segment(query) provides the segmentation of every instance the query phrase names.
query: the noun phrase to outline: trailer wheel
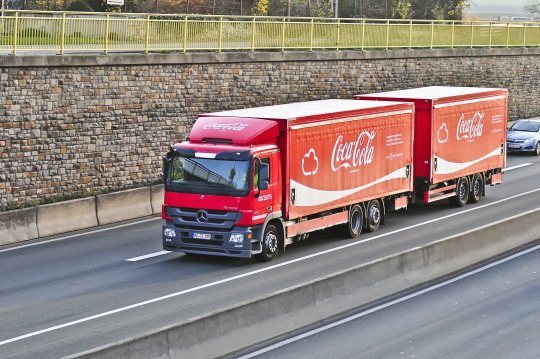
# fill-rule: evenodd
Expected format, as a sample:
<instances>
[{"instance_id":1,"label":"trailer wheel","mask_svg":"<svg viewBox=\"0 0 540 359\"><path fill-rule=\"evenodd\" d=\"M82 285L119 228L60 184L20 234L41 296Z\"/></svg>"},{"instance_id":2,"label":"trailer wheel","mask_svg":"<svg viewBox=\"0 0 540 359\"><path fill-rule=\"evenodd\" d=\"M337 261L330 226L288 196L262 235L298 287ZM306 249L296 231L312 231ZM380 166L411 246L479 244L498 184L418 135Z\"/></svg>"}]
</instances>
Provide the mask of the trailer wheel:
<instances>
[{"instance_id":1,"label":"trailer wheel","mask_svg":"<svg viewBox=\"0 0 540 359\"><path fill-rule=\"evenodd\" d=\"M357 238L360 234L364 225L364 216L362 206L358 205L352 206L349 212L349 218L348 222L344 226L344 233L347 237L352 238Z\"/></svg>"},{"instance_id":2,"label":"trailer wheel","mask_svg":"<svg viewBox=\"0 0 540 359\"><path fill-rule=\"evenodd\" d=\"M262 252L255 256L257 260L265 262L273 260L276 256L278 251L278 247L280 242L280 233L276 227L276 226L272 224L268 224L264 230L264 234L262 240Z\"/></svg>"},{"instance_id":3,"label":"trailer wheel","mask_svg":"<svg viewBox=\"0 0 540 359\"><path fill-rule=\"evenodd\" d=\"M379 227L381 223L382 219L382 212L381 210L379 201L375 200L372 200L369 204L367 210L367 218L366 229L370 232L375 232Z\"/></svg>"},{"instance_id":4,"label":"trailer wheel","mask_svg":"<svg viewBox=\"0 0 540 359\"><path fill-rule=\"evenodd\" d=\"M458 179L456 186L456 194L455 196L450 198L450 203L455 206L458 207L462 207L466 205L469 197L469 185L468 181L466 177L461 177L463 178Z\"/></svg>"},{"instance_id":5,"label":"trailer wheel","mask_svg":"<svg viewBox=\"0 0 540 359\"><path fill-rule=\"evenodd\" d=\"M475 174L473 177L471 185L471 189L469 197L469 202L472 203L476 203L480 201L484 191L484 183L483 176L480 174Z\"/></svg>"}]
</instances>

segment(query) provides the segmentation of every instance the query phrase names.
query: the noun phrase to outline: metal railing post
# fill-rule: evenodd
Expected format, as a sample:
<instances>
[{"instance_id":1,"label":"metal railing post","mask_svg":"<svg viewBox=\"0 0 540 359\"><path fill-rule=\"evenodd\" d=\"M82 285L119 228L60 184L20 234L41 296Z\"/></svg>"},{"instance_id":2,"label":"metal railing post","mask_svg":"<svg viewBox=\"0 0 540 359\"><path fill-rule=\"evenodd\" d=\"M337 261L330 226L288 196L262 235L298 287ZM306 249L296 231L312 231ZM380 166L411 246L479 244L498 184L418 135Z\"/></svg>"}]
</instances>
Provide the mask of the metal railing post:
<instances>
[{"instance_id":1,"label":"metal railing post","mask_svg":"<svg viewBox=\"0 0 540 359\"><path fill-rule=\"evenodd\" d=\"M220 17L219 28L218 48L218 52L221 52L222 50L223 32L223 17Z\"/></svg>"},{"instance_id":2,"label":"metal railing post","mask_svg":"<svg viewBox=\"0 0 540 359\"><path fill-rule=\"evenodd\" d=\"M361 45L361 49L363 52L365 45L365 28L366 26L365 19L363 19L362 26L362 34Z\"/></svg>"},{"instance_id":3,"label":"metal railing post","mask_svg":"<svg viewBox=\"0 0 540 359\"><path fill-rule=\"evenodd\" d=\"M434 30L435 24L433 20L432 19L431 26L432 24L431 29L431 34L430 49L433 49L434 35Z\"/></svg>"},{"instance_id":4,"label":"metal railing post","mask_svg":"<svg viewBox=\"0 0 540 359\"><path fill-rule=\"evenodd\" d=\"M311 18L310 36L310 50L308 51L313 51L313 47L314 33L314 20L315 19Z\"/></svg>"},{"instance_id":5,"label":"metal railing post","mask_svg":"<svg viewBox=\"0 0 540 359\"><path fill-rule=\"evenodd\" d=\"M475 23L471 22L471 35L470 44L470 48L473 48L474 42L474 24Z\"/></svg>"},{"instance_id":6,"label":"metal railing post","mask_svg":"<svg viewBox=\"0 0 540 359\"><path fill-rule=\"evenodd\" d=\"M509 48L509 44L510 30L510 24L511 23L507 22L507 35L506 44L506 48Z\"/></svg>"},{"instance_id":7,"label":"metal railing post","mask_svg":"<svg viewBox=\"0 0 540 359\"><path fill-rule=\"evenodd\" d=\"M62 12L62 18L61 37L61 44L60 53L63 55L65 51L65 33L66 13L64 12Z\"/></svg>"},{"instance_id":8,"label":"metal railing post","mask_svg":"<svg viewBox=\"0 0 540 359\"><path fill-rule=\"evenodd\" d=\"M489 27L489 48L492 48L492 23L490 20Z\"/></svg>"},{"instance_id":9,"label":"metal railing post","mask_svg":"<svg viewBox=\"0 0 540 359\"><path fill-rule=\"evenodd\" d=\"M452 26L451 43L451 48L454 48L455 36L455 21L452 21Z\"/></svg>"},{"instance_id":10,"label":"metal railing post","mask_svg":"<svg viewBox=\"0 0 540 359\"><path fill-rule=\"evenodd\" d=\"M13 52L12 50L13 55L16 55L18 39L18 11L16 11L15 14L14 22L13 37Z\"/></svg>"},{"instance_id":11,"label":"metal railing post","mask_svg":"<svg viewBox=\"0 0 540 359\"><path fill-rule=\"evenodd\" d=\"M146 17L146 21L145 40L145 46L144 51L147 55L149 52L149 46L150 28L150 15L149 13Z\"/></svg>"},{"instance_id":12,"label":"metal railing post","mask_svg":"<svg viewBox=\"0 0 540 359\"><path fill-rule=\"evenodd\" d=\"M255 45L256 33L255 35L256 29L256 18L254 15L252 23L252 36L251 47L251 51L254 52L255 50Z\"/></svg>"},{"instance_id":13,"label":"metal railing post","mask_svg":"<svg viewBox=\"0 0 540 359\"><path fill-rule=\"evenodd\" d=\"M390 49L389 48L389 44L390 30L390 20L387 20L387 24L386 39L386 50Z\"/></svg>"},{"instance_id":14,"label":"metal railing post","mask_svg":"<svg viewBox=\"0 0 540 359\"><path fill-rule=\"evenodd\" d=\"M108 52L109 34L109 14L107 14L106 17L105 37L104 48L104 53L107 54Z\"/></svg>"},{"instance_id":15,"label":"metal railing post","mask_svg":"<svg viewBox=\"0 0 540 359\"><path fill-rule=\"evenodd\" d=\"M526 24L523 24L523 48L527 47L526 46L526 31L527 27Z\"/></svg>"},{"instance_id":16,"label":"metal railing post","mask_svg":"<svg viewBox=\"0 0 540 359\"><path fill-rule=\"evenodd\" d=\"M285 20L287 19L283 18L282 23L283 24L282 27L282 51L286 50L285 49L285 27L286 23Z\"/></svg>"},{"instance_id":17,"label":"metal railing post","mask_svg":"<svg viewBox=\"0 0 540 359\"><path fill-rule=\"evenodd\" d=\"M186 15L184 19L184 30L183 47L183 52L185 53L187 50L187 41L188 23L188 16Z\"/></svg>"},{"instance_id":18,"label":"metal railing post","mask_svg":"<svg viewBox=\"0 0 540 359\"><path fill-rule=\"evenodd\" d=\"M336 25L336 50L339 50L340 32L340 19L338 19Z\"/></svg>"},{"instance_id":19,"label":"metal railing post","mask_svg":"<svg viewBox=\"0 0 540 359\"><path fill-rule=\"evenodd\" d=\"M411 19L409 23L410 24L409 29L409 50L413 49L412 48L412 39L413 27L413 23Z\"/></svg>"}]
</instances>

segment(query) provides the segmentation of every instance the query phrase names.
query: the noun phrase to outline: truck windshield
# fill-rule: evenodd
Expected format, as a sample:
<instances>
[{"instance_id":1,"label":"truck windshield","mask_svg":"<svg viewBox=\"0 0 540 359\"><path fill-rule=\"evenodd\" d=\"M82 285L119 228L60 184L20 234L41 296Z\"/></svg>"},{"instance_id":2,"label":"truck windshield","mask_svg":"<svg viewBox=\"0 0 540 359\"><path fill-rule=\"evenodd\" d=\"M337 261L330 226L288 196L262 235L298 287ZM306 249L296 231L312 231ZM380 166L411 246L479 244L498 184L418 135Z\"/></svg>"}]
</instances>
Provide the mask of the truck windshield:
<instances>
[{"instance_id":1,"label":"truck windshield","mask_svg":"<svg viewBox=\"0 0 540 359\"><path fill-rule=\"evenodd\" d=\"M167 186L170 190L182 192L206 194L214 194L236 196L246 196L249 190L248 174L250 166L250 161L221 160L178 156L173 156L165 180Z\"/></svg>"}]
</instances>

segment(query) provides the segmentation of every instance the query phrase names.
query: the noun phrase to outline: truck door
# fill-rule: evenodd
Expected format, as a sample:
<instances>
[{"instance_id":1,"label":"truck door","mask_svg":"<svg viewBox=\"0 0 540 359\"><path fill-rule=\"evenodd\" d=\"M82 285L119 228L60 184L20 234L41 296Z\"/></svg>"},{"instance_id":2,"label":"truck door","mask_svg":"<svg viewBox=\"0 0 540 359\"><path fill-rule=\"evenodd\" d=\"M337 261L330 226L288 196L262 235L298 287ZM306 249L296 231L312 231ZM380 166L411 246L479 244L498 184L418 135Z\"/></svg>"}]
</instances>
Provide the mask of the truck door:
<instances>
[{"instance_id":1,"label":"truck door","mask_svg":"<svg viewBox=\"0 0 540 359\"><path fill-rule=\"evenodd\" d=\"M253 223L256 224L263 223L267 215L275 211L273 203L274 203L274 191L275 187L274 182L275 172L273 168L270 154L266 155L254 159L253 164L253 191L254 195L253 216ZM268 166L269 181L265 181L261 176L262 172L264 175L265 170L262 170L263 166Z\"/></svg>"}]
</instances>

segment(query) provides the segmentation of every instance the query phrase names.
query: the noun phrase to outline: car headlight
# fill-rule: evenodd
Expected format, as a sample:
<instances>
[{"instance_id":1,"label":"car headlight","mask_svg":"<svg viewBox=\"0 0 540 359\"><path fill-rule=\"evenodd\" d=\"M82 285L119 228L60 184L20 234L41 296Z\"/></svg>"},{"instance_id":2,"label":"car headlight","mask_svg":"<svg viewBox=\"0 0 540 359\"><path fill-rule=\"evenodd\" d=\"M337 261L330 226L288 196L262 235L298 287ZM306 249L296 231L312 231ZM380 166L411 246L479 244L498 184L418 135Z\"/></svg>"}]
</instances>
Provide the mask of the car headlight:
<instances>
[{"instance_id":1,"label":"car headlight","mask_svg":"<svg viewBox=\"0 0 540 359\"><path fill-rule=\"evenodd\" d=\"M176 234L175 229L171 228L164 228L164 229L163 233L165 237L176 237Z\"/></svg>"},{"instance_id":2,"label":"car headlight","mask_svg":"<svg viewBox=\"0 0 540 359\"><path fill-rule=\"evenodd\" d=\"M529 138L525 140L524 143L531 143L535 141L535 138Z\"/></svg>"},{"instance_id":3,"label":"car headlight","mask_svg":"<svg viewBox=\"0 0 540 359\"><path fill-rule=\"evenodd\" d=\"M238 243L243 243L244 239L244 234L240 233L233 233L230 235L229 242Z\"/></svg>"}]
</instances>

